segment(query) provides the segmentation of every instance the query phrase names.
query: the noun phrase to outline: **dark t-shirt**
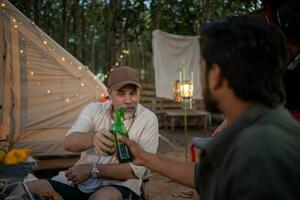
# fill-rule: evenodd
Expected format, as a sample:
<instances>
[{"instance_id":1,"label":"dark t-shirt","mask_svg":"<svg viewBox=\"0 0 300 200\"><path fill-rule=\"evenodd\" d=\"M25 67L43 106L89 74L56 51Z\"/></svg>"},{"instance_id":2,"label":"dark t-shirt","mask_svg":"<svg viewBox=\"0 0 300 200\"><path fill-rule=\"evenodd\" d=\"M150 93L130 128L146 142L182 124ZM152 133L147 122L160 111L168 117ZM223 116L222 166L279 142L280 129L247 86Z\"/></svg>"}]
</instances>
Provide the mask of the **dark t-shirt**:
<instances>
[{"instance_id":1,"label":"dark t-shirt","mask_svg":"<svg viewBox=\"0 0 300 200\"><path fill-rule=\"evenodd\" d=\"M221 133L206 145L200 156L200 161L195 168L195 184L201 200L222 199L222 200L249 199L257 200L264 199L277 199L300 200L300 126L290 115L284 108L271 109L258 105L251 105L245 112Z\"/></svg>"}]
</instances>

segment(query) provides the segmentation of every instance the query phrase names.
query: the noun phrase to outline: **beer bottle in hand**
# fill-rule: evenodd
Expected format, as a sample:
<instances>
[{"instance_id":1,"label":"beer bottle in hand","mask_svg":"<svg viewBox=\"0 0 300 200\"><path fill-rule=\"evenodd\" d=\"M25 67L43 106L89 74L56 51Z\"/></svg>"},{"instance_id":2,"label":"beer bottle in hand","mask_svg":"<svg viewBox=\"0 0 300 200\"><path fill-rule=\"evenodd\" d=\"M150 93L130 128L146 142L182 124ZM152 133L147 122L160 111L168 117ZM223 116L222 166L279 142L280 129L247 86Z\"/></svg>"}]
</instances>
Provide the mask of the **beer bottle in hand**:
<instances>
[{"instance_id":1,"label":"beer bottle in hand","mask_svg":"<svg viewBox=\"0 0 300 200\"><path fill-rule=\"evenodd\" d=\"M109 130L110 132L114 134L115 138L115 144L117 153L119 160L120 163L123 163L132 161L133 159L132 153L130 151L127 145L123 143L119 140L117 136L120 135L128 137L128 131L125 126L124 123L125 108L124 107L120 107L115 110L114 122L111 126Z\"/></svg>"}]
</instances>

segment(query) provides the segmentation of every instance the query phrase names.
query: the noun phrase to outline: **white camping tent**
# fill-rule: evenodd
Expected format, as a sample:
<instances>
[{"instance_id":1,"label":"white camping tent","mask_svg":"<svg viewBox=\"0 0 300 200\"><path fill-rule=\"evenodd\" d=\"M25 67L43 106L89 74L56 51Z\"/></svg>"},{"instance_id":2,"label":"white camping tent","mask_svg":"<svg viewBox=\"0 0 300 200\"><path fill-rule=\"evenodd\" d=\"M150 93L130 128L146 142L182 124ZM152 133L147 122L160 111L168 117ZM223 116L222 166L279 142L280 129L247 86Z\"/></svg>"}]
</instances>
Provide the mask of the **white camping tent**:
<instances>
[{"instance_id":1,"label":"white camping tent","mask_svg":"<svg viewBox=\"0 0 300 200\"><path fill-rule=\"evenodd\" d=\"M92 73L70 54L35 25L10 3L5 0L1 0L0 7L0 48L1 58L0 67L0 120L1 124L0 133L0 139L19 148L23 147L32 149L35 155L58 155L71 153L63 150L62 144L66 131L74 122L84 105L96 100L100 95L107 95L105 85Z\"/></svg>"},{"instance_id":2,"label":"white camping tent","mask_svg":"<svg viewBox=\"0 0 300 200\"><path fill-rule=\"evenodd\" d=\"M160 30L156 30L152 33L153 37L152 41L153 51L153 60L155 71L155 80L156 96L169 99L173 99L172 89L177 79L179 81L179 71L182 70L182 65L184 61L186 67L185 71L187 76L184 78L192 79L193 81L194 92L193 99L202 99L201 91L199 66L200 54L200 48L198 38L198 36L186 36L176 35L164 32ZM190 77L191 72L193 72L193 78Z\"/></svg>"}]
</instances>

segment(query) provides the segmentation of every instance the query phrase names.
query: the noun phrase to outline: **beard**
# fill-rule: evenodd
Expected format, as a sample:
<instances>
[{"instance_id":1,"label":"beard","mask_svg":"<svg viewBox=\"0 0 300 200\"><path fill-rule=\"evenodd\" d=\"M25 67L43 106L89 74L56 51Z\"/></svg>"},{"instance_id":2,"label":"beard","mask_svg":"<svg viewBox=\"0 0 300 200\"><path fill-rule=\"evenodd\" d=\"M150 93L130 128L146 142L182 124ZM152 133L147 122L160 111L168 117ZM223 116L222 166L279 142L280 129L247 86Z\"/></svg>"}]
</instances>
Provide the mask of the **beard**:
<instances>
[{"instance_id":1,"label":"beard","mask_svg":"<svg viewBox=\"0 0 300 200\"><path fill-rule=\"evenodd\" d=\"M203 94L205 109L210 112L213 113L217 114L221 113L220 109L218 107L217 102L213 96L212 96L211 92L207 86L204 90L204 94Z\"/></svg>"},{"instance_id":2,"label":"beard","mask_svg":"<svg viewBox=\"0 0 300 200\"><path fill-rule=\"evenodd\" d=\"M126 110L124 117L124 119L129 119L134 117L137 109L137 107L133 107L135 108L132 108L128 110Z\"/></svg>"}]
</instances>

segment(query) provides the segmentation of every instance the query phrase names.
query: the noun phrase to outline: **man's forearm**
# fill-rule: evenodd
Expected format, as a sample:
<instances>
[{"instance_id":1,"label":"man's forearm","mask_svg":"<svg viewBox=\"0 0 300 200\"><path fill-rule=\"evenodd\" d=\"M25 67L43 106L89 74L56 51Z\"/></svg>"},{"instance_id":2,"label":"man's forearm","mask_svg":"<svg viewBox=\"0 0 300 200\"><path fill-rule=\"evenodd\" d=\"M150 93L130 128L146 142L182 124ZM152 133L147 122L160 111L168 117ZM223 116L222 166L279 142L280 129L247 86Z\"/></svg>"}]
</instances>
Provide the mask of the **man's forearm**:
<instances>
[{"instance_id":1,"label":"man's forearm","mask_svg":"<svg viewBox=\"0 0 300 200\"><path fill-rule=\"evenodd\" d=\"M194 170L195 164L190 162L184 162L168 160L160 157L156 155L150 153L146 153L145 158L144 156L144 161L143 165L151 169L152 170L157 172L163 175L168 177L173 180L189 187L195 188L194 179Z\"/></svg>"},{"instance_id":2,"label":"man's forearm","mask_svg":"<svg viewBox=\"0 0 300 200\"><path fill-rule=\"evenodd\" d=\"M64 149L73 152L81 152L92 147L93 147L93 143L92 143L94 135L94 133L85 133L75 132L77 133L73 133L67 136L66 137L64 143Z\"/></svg>"},{"instance_id":3,"label":"man's forearm","mask_svg":"<svg viewBox=\"0 0 300 200\"><path fill-rule=\"evenodd\" d=\"M100 177L103 178L107 179L120 180L125 180L130 179L137 178L134 173L131 167L128 163L123 163L119 164L98 164L97 167L100 173Z\"/></svg>"}]
</instances>

